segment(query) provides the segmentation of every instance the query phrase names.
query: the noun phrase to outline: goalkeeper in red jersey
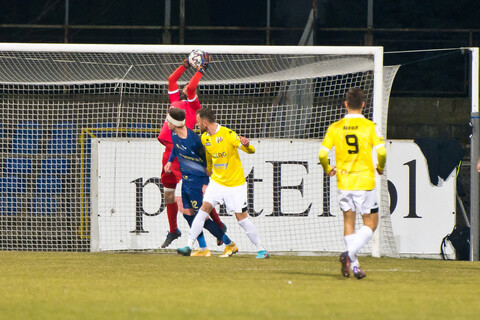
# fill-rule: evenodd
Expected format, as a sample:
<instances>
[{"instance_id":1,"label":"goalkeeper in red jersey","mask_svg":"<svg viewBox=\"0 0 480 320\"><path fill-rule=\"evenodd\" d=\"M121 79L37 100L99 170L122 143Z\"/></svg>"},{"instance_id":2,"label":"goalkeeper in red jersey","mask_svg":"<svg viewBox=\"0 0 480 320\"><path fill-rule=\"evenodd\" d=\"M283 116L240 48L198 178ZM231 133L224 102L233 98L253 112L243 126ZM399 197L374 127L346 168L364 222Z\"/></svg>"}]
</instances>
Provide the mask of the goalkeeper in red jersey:
<instances>
[{"instance_id":1,"label":"goalkeeper in red jersey","mask_svg":"<svg viewBox=\"0 0 480 320\"><path fill-rule=\"evenodd\" d=\"M185 123L186 127L193 129L196 123L196 111L201 108L196 92L198 84L201 79L211 60L209 53L203 52L201 56L201 61L194 75L186 86L180 92L177 82L180 77L190 66L187 57L183 62L168 78L168 93L171 105L170 108L179 108L185 111ZM171 172L165 172L164 168L168 161L172 150L172 141L171 132L168 126L166 119L157 138L165 147L162 159L162 165L161 182L164 188L164 196L167 209L167 213L169 225L169 231L165 241L161 247L165 248L170 245L173 241L181 236L181 232L178 228L177 221L177 215L179 208L175 194L177 184L181 181L182 177L177 159L171 164ZM212 219L222 228L224 227L217 213L213 212L211 215ZM181 203L180 199L177 200Z\"/></svg>"}]
</instances>

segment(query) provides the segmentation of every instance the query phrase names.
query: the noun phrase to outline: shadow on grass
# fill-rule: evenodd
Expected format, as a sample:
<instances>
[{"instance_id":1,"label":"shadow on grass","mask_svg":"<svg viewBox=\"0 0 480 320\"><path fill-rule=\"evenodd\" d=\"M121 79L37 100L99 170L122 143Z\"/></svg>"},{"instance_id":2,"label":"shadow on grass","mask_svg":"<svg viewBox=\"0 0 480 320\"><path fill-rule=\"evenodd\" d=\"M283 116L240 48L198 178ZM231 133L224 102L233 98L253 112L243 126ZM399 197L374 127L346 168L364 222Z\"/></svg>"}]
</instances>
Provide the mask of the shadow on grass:
<instances>
[{"instance_id":1,"label":"shadow on grass","mask_svg":"<svg viewBox=\"0 0 480 320\"><path fill-rule=\"evenodd\" d=\"M276 273L283 274L299 276L303 276L320 277L336 279L344 279L344 277L342 275L338 274L333 274L330 272L304 272L294 271L296 272L288 271L281 271Z\"/></svg>"}]
</instances>

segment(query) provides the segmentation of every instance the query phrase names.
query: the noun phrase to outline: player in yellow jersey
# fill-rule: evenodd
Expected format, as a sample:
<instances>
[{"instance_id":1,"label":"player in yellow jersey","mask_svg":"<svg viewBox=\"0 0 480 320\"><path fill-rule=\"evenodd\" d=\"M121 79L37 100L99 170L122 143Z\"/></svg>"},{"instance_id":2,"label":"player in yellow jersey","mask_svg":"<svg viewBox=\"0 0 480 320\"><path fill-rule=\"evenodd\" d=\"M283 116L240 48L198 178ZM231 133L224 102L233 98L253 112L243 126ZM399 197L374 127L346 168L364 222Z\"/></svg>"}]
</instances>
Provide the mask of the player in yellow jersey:
<instances>
[{"instance_id":1,"label":"player in yellow jersey","mask_svg":"<svg viewBox=\"0 0 480 320\"><path fill-rule=\"evenodd\" d=\"M240 137L233 131L216 123L214 112L208 108L203 108L197 111L197 124L203 134L201 138L202 143L205 147L207 164L207 174L211 174L211 180L204 194L203 203L192 224L187 246L177 250L179 254L190 255L191 249L198 235L202 231L204 222L208 217L210 212L217 203L225 203L227 213L234 213L240 226L244 229L251 242L257 247L257 258L269 258L269 254L260 241L257 229L253 223L249 220L247 210L247 187L242 165L238 152L238 148L247 153L254 153L255 149L246 137ZM228 257L239 251L238 247L233 243L226 247L221 257Z\"/></svg>"},{"instance_id":2,"label":"player in yellow jersey","mask_svg":"<svg viewBox=\"0 0 480 320\"><path fill-rule=\"evenodd\" d=\"M359 88L352 88L347 92L345 104L348 114L342 119L330 125L323 141L319 154L320 162L326 173L331 177L337 174L337 186L339 190L339 203L344 216L344 235L347 251L340 255L343 276L350 277L350 270L358 280L366 276L365 272L360 269L357 254L371 238L378 225L378 209L377 196L375 188L375 169L372 157L372 148L376 149L378 162L376 170L379 174L383 174L386 158L386 152L384 140L379 130L373 122L365 118L362 114L365 103L364 92ZM336 166L330 166L328 159L328 153L332 147L335 147ZM363 226L355 233L355 222L356 212L362 215Z\"/></svg>"}]
</instances>

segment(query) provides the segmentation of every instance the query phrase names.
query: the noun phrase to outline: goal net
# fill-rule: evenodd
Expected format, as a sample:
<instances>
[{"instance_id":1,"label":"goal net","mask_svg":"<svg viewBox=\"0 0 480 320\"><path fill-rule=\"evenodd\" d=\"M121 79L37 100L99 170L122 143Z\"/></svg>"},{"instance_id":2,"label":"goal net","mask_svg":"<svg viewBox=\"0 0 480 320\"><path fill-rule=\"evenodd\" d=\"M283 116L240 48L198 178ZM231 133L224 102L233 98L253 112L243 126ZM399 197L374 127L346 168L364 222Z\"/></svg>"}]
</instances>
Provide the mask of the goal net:
<instances>
[{"instance_id":1,"label":"goal net","mask_svg":"<svg viewBox=\"0 0 480 320\"><path fill-rule=\"evenodd\" d=\"M54 45L34 44L5 44L0 51L0 92L3 111L0 120L1 149L0 250L50 250L72 251L159 250L168 230L162 186L160 182L162 146L156 139L169 107L167 78L194 47L186 46ZM214 108L219 123L250 139L257 151L254 155L241 154L248 187L249 213L266 247L272 252L327 253L344 251L342 215L337 202L336 180L327 178L318 162L320 144L328 126L346 113L342 105L346 91L351 87L363 87L367 98L365 116L379 123L386 137L388 97L397 68L383 66L382 49L378 47L289 47L203 46L202 49L212 54L212 63L199 84L199 103ZM381 207L380 228L374 241L362 250L366 254L395 256L397 252L390 221L386 177L378 178ZM222 220L228 227L228 234L243 252L256 251L234 218L219 207ZM189 228L179 213L178 222L183 235L164 251L185 245ZM179 80L182 87L194 75L191 67ZM206 234L210 249L221 250L210 235Z\"/></svg>"}]
</instances>

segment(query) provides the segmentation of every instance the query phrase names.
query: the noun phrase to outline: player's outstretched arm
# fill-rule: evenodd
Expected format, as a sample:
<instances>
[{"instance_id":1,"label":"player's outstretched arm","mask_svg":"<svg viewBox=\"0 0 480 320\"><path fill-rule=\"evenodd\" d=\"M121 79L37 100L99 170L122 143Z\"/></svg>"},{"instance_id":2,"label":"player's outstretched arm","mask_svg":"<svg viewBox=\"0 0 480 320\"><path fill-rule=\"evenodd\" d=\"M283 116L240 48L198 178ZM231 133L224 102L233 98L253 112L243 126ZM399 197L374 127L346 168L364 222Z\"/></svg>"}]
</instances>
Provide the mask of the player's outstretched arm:
<instances>
[{"instance_id":1,"label":"player's outstretched arm","mask_svg":"<svg viewBox=\"0 0 480 320\"><path fill-rule=\"evenodd\" d=\"M168 79L169 86L168 90L171 92L178 90L178 86L177 82L178 80L181 76L190 66L190 65L188 61L188 56L176 70L172 72Z\"/></svg>"},{"instance_id":2,"label":"player's outstretched arm","mask_svg":"<svg viewBox=\"0 0 480 320\"><path fill-rule=\"evenodd\" d=\"M182 63L182 66L186 69L188 69L190 66L190 64L188 60L188 57L184 59Z\"/></svg>"},{"instance_id":3,"label":"player's outstretched arm","mask_svg":"<svg viewBox=\"0 0 480 320\"><path fill-rule=\"evenodd\" d=\"M245 137L239 135L240 141L242 145L240 149L245 152L251 154L255 152L255 148L251 145L249 139Z\"/></svg>"},{"instance_id":4,"label":"player's outstretched arm","mask_svg":"<svg viewBox=\"0 0 480 320\"><path fill-rule=\"evenodd\" d=\"M187 86L187 97L189 101L191 101L195 99L196 94L196 90L199 82L203 76L211 61L211 57L209 53L203 52L201 56L201 62L197 69L197 71L192 78Z\"/></svg>"},{"instance_id":5,"label":"player's outstretched arm","mask_svg":"<svg viewBox=\"0 0 480 320\"><path fill-rule=\"evenodd\" d=\"M187 98L189 101L193 101L195 99L196 95L196 91L198 84L201 79L203 75L202 73L198 72L197 71L188 84L186 88L187 94Z\"/></svg>"},{"instance_id":6,"label":"player's outstretched arm","mask_svg":"<svg viewBox=\"0 0 480 320\"><path fill-rule=\"evenodd\" d=\"M202 73L203 74L209 66L209 65L211 61L211 56L209 53L205 52L203 52L203 53L201 56L201 63L197 70L197 71Z\"/></svg>"}]
</instances>

